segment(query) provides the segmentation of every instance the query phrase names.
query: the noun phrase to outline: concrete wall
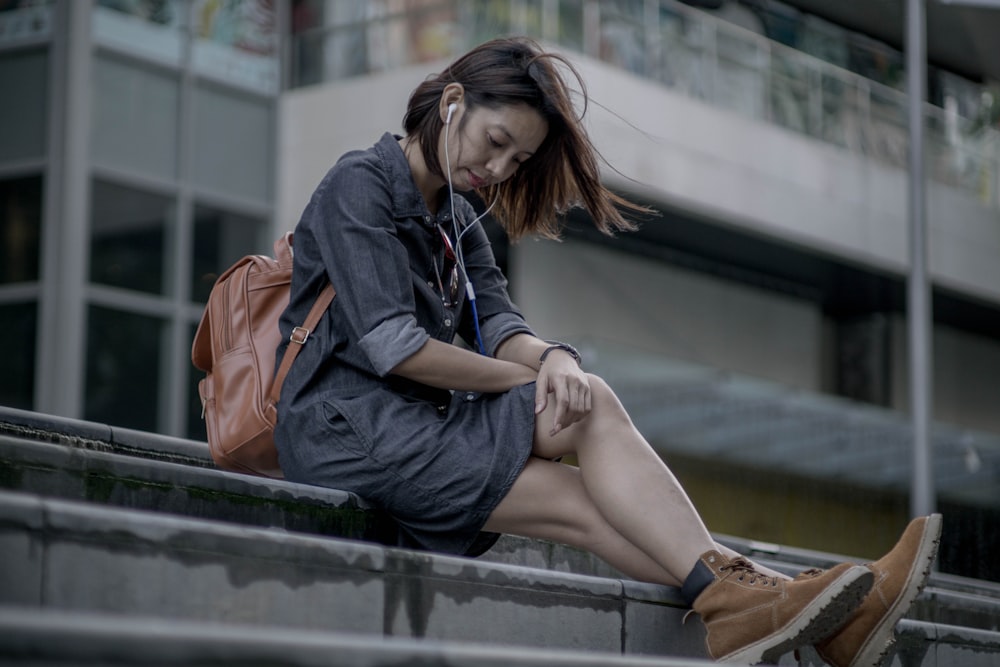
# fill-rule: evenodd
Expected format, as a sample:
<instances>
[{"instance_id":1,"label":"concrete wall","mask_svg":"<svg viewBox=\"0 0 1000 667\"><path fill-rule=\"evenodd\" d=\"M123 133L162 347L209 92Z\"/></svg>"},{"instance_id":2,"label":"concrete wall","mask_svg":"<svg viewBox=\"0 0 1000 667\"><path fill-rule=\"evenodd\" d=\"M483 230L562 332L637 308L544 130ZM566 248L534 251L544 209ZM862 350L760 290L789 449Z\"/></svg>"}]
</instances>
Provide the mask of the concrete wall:
<instances>
[{"instance_id":1,"label":"concrete wall","mask_svg":"<svg viewBox=\"0 0 1000 667\"><path fill-rule=\"evenodd\" d=\"M807 391L831 391L833 379L830 323L813 303L738 284L580 241L523 241L511 254L510 275L514 297L537 332L546 338L594 338L633 346L657 354L762 378ZM934 331L934 420L1000 433L1000 342L938 325ZM905 412L908 408L907 323L896 316L890 321L890 381L891 407Z\"/></svg>"},{"instance_id":2,"label":"concrete wall","mask_svg":"<svg viewBox=\"0 0 1000 667\"><path fill-rule=\"evenodd\" d=\"M963 425L970 428L1000 433L1000 342L938 325L933 332L933 370L934 420ZM892 405L901 410L908 410L909 402L908 388L907 327L905 320L896 316L891 322L892 350Z\"/></svg>"},{"instance_id":3,"label":"concrete wall","mask_svg":"<svg viewBox=\"0 0 1000 667\"><path fill-rule=\"evenodd\" d=\"M276 201L278 232L293 228L317 184L341 155L350 150L368 148L386 131L402 134L402 120L410 93L428 73L440 68L442 64L406 68L368 77L342 80L334 83L300 89L286 93L280 102L278 136L278 185Z\"/></svg>"},{"instance_id":4,"label":"concrete wall","mask_svg":"<svg viewBox=\"0 0 1000 667\"><path fill-rule=\"evenodd\" d=\"M538 334L548 338L573 338L585 336L634 346L656 354L739 372L810 390L822 390L822 315L815 304L785 297L579 241L550 242L528 240L517 245L511 255L510 277L515 299Z\"/></svg>"}]
</instances>

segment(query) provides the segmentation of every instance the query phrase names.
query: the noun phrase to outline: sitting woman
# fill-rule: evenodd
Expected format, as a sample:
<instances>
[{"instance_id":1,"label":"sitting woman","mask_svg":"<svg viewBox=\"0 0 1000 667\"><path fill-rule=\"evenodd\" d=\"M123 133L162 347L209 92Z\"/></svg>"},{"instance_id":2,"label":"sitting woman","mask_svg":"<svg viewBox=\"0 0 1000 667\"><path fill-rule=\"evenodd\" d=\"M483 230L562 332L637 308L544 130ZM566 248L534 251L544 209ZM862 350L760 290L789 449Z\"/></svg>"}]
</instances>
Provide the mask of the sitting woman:
<instances>
[{"instance_id":1,"label":"sitting woman","mask_svg":"<svg viewBox=\"0 0 1000 667\"><path fill-rule=\"evenodd\" d=\"M303 321L318 293L330 281L340 292L302 350L284 383L275 438L283 471L289 480L352 491L380 505L398 521L406 546L457 554L469 554L484 530L558 541L587 549L637 580L677 586L707 626L707 653L716 660L745 662L769 661L810 642L834 665L875 664L891 639L894 626L924 584L941 528L938 515L915 520L889 555L867 566L846 564L792 579L753 563L715 542L674 475L639 433L609 385L581 367L581 358L571 346L537 338L511 300L474 209L454 190L478 192L512 240L529 235L558 236L561 212L581 205L604 233L631 228L621 211L641 210L607 190L601 181L597 157L571 101L565 73L580 78L567 60L523 39L498 39L477 47L413 90L403 121L405 136L384 135L373 147L344 154L317 187L296 228L291 301L280 323L284 340ZM451 344L459 334L474 350ZM578 467L556 461L575 454Z\"/></svg>"}]
</instances>

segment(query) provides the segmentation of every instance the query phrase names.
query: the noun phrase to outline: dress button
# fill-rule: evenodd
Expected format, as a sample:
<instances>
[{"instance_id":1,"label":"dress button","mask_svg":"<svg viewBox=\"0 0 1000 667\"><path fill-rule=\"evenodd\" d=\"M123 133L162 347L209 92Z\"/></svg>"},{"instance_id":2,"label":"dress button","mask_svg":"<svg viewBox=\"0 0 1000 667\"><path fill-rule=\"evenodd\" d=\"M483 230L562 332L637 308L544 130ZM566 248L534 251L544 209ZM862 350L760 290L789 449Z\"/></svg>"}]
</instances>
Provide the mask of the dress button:
<instances>
[{"instance_id":1,"label":"dress button","mask_svg":"<svg viewBox=\"0 0 1000 667\"><path fill-rule=\"evenodd\" d=\"M476 395L473 393L467 393L466 395L466 399L467 401L471 401L475 399Z\"/></svg>"},{"instance_id":2,"label":"dress button","mask_svg":"<svg viewBox=\"0 0 1000 667\"><path fill-rule=\"evenodd\" d=\"M428 286L432 288L434 288L435 284L432 280L428 280L427 283Z\"/></svg>"},{"instance_id":3,"label":"dress button","mask_svg":"<svg viewBox=\"0 0 1000 667\"><path fill-rule=\"evenodd\" d=\"M446 327L450 327L452 324L452 320L449 318L448 318L444 320L444 324Z\"/></svg>"}]
</instances>

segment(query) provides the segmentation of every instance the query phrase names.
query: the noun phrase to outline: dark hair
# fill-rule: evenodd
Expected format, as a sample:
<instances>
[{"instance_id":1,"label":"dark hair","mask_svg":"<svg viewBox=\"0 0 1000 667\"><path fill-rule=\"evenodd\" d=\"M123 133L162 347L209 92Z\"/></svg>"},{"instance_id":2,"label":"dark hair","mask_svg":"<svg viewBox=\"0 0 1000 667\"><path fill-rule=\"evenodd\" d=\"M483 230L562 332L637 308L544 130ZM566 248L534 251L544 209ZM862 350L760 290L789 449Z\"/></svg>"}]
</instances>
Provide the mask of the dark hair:
<instances>
[{"instance_id":1,"label":"dark hair","mask_svg":"<svg viewBox=\"0 0 1000 667\"><path fill-rule=\"evenodd\" d=\"M442 72L427 79L412 92L402 125L409 136L416 137L425 162L432 173L444 177L437 150L439 136L444 125L440 117L439 104L445 87L452 82L463 85L466 110L484 106L494 109L509 104L526 104L540 113L548 122L548 133L537 151L507 180L477 192L487 203L497 199L493 214L513 241L531 233L557 239L560 231L560 215L577 206L585 207L597 228L607 234L636 227L621 215L620 207L639 213L648 211L609 191L601 182L597 152L581 123L583 112L578 116L573 106L568 87L559 70L560 65L570 71L579 83L585 112L588 95L579 73L563 56L542 51L535 42L524 38L501 38L484 43L459 58Z\"/></svg>"}]
</instances>

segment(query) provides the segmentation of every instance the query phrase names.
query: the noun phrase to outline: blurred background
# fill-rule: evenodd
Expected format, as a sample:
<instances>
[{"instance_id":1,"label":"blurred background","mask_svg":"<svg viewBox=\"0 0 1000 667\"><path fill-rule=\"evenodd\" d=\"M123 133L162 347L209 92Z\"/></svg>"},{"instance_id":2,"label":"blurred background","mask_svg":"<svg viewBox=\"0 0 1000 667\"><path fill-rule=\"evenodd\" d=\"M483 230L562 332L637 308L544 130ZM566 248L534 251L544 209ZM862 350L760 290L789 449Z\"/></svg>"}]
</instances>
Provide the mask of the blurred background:
<instances>
[{"instance_id":1,"label":"blurred background","mask_svg":"<svg viewBox=\"0 0 1000 667\"><path fill-rule=\"evenodd\" d=\"M269 252L272 240L294 226L315 185L343 151L370 146L385 131L399 132L409 91L453 56L496 35L525 34L571 57L588 87L588 131L609 164L605 179L618 191L659 211L635 233L601 238L582 215L572 214L564 241L508 244L494 224L489 229L515 299L540 335L577 343L587 365L616 387L636 423L681 478L713 531L867 558L892 546L907 517L912 470L906 330L907 222L907 132L903 0L616 0L0 0L0 346L0 404L194 439L205 437L189 344L217 274L245 253ZM940 564L944 572L1000 580L1000 260L1000 10L927 0L926 198L933 309L933 496L946 521Z\"/></svg>"}]
</instances>

